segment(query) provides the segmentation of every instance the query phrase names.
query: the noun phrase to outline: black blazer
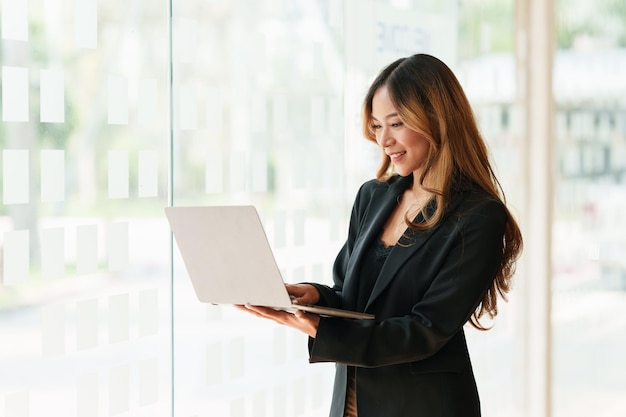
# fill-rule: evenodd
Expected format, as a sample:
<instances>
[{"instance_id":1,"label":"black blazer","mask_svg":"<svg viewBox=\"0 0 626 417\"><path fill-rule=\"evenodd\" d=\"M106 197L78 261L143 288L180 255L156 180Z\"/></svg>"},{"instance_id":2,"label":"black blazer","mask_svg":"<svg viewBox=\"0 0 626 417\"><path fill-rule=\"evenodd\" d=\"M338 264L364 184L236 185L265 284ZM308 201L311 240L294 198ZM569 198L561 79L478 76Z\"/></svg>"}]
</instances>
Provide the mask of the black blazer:
<instances>
[{"instance_id":1,"label":"black blazer","mask_svg":"<svg viewBox=\"0 0 626 417\"><path fill-rule=\"evenodd\" d=\"M411 245L396 245L390 253L366 302L364 311L375 314L376 320L357 320L321 317L316 338L309 340L310 362L337 362L337 368L330 417L343 417L345 401L347 366L356 366L357 404L359 417L405 417L414 416L441 417L456 416L471 417L480 416L479 399L465 339L463 327L492 283L501 260L506 213L503 203L478 189L467 187L455 193L442 221L434 229L413 234ZM351 214L348 237L334 264L334 287L315 284L321 295L320 304L351 309L357 306L359 264L369 244L381 235L382 228L404 190L412 184L412 177L395 177L387 182L370 181L362 185L356 197Z\"/></svg>"}]
</instances>

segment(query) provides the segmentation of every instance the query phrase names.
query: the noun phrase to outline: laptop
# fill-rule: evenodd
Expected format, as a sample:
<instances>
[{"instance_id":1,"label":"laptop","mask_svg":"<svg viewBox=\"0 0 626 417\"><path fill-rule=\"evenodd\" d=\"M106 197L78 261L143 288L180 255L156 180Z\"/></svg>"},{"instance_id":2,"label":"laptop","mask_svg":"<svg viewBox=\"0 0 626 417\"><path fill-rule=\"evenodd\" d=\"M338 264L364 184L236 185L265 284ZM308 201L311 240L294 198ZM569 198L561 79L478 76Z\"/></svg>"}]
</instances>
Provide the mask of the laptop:
<instances>
[{"instance_id":1,"label":"laptop","mask_svg":"<svg viewBox=\"0 0 626 417\"><path fill-rule=\"evenodd\" d=\"M242 206L213 206L165 207L165 213L197 297L201 302L216 304L230 304L263 306L292 312L298 309L326 316L360 319L373 319L374 315L322 306L294 304L288 293L256 208L250 205Z\"/></svg>"}]
</instances>

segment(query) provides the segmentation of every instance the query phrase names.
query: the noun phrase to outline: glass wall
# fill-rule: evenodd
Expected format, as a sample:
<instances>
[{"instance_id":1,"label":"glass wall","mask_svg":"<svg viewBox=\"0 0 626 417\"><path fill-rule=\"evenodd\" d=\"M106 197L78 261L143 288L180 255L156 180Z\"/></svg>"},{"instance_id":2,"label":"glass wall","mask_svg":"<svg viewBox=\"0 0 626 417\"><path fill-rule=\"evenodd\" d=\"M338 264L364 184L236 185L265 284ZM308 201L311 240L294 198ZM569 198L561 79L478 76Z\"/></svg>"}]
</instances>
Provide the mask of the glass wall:
<instances>
[{"instance_id":1,"label":"glass wall","mask_svg":"<svg viewBox=\"0 0 626 417\"><path fill-rule=\"evenodd\" d=\"M257 205L286 281L330 281L331 263L345 236L350 205L359 184L373 176L379 152L360 136L360 105L368 83L381 67L396 58L418 52L434 53L453 66L470 89L471 75L464 62L477 56L459 53L459 37L465 48L482 41L488 23L479 23L471 3L459 9L456 1L356 0L173 1L172 5L144 0L99 2L95 0L2 1L2 204L1 211L2 283L0 287L0 415L11 417L48 415L50 408L65 416L136 415L312 416L326 414L330 399L333 365L307 365L305 336L249 317L231 308L199 304L163 218L164 205L251 204ZM471 342L487 415L496 415L512 407L511 356L500 355L496 374L491 357L513 341L505 318L498 329ZM491 396L505 384L507 395ZM492 114L488 104L479 113Z\"/></svg>"},{"instance_id":2,"label":"glass wall","mask_svg":"<svg viewBox=\"0 0 626 417\"><path fill-rule=\"evenodd\" d=\"M450 64L468 93L513 211L524 218L520 166L520 116L515 107L515 1L506 0L180 0L157 2L149 0L1 0L1 23L0 238L0 417L63 416L316 416L328 414L334 368L332 364L307 364L306 336L254 318L229 307L198 303L162 212L167 205L254 204L259 211L286 282L331 282L331 264L346 235L350 206L359 185L374 176L380 154L360 133L361 100L372 77L391 60L418 52L432 53ZM553 415L558 416L622 416L626 410L623 398L625 362L619 354L626 346L624 245L620 213L626 205L624 170L626 166L625 42L626 14L619 1L605 0L591 4L582 1L557 3L557 48L554 69L556 103L553 298ZM514 290L509 303L503 304L491 332L466 331L485 416L523 416L526 355L520 327L531 326L524 312L533 302Z\"/></svg>"},{"instance_id":3,"label":"glass wall","mask_svg":"<svg viewBox=\"0 0 626 417\"><path fill-rule=\"evenodd\" d=\"M331 268L345 226L344 121L343 99L344 83L343 4L336 1L212 1L175 1L173 8L173 189L175 205L254 204L259 212L285 281L329 281ZM305 336L260 320L227 306L199 304L176 249L174 255L174 414L182 416L205 415L234 416L292 416L319 415L329 407L328 389L332 368L328 366L308 367Z\"/></svg>"},{"instance_id":4,"label":"glass wall","mask_svg":"<svg viewBox=\"0 0 626 417\"><path fill-rule=\"evenodd\" d=\"M161 217L168 193L169 88L168 83L168 9L156 1L45 0L4 0L1 4L1 58L2 116L0 127L2 205L0 209L0 247L2 254L0 293L0 415L8 417L44 416L171 415L171 303L168 230Z\"/></svg>"}]
</instances>

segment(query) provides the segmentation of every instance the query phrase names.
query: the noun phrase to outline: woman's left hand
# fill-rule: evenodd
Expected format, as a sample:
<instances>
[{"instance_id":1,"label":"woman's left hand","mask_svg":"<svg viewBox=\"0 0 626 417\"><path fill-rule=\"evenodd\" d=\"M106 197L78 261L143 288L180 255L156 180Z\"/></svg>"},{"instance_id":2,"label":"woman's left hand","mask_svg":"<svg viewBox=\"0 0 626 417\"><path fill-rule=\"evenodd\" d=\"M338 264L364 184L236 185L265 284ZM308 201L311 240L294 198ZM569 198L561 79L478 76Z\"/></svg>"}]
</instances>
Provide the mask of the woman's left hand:
<instances>
[{"instance_id":1,"label":"woman's left hand","mask_svg":"<svg viewBox=\"0 0 626 417\"><path fill-rule=\"evenodd\" d=\"M301 331L313 338L315 338L320 320L320 316L312 313L307 313L301 310L297 310L293 313L285 311L272 309L273 308L247 305L235 305L240 310L245 311L253 314L259 317L272 320L280 324L288 326Z\"/></svg>"}]
</instances>

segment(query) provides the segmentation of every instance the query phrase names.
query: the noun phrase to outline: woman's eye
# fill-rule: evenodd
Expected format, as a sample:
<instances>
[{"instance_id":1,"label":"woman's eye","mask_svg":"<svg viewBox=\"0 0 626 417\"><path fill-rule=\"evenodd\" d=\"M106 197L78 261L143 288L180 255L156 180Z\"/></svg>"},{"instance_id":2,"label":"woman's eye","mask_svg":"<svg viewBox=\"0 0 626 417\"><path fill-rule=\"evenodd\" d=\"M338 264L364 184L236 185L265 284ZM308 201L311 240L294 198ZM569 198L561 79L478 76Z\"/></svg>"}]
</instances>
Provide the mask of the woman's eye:
<instances>
[{"instance_id":1,"label":"woman's eye","mask_svg":"<svg viewBox=\"0 0 626 417\"><path fill-rule=\"evenodd\" d=\"M376 124L372 124L371 127L374 130L379 130L381 127L381 125Z\"/></svg>"},{"instance_id":2,"label":"woman's eye","mask_svg":"<svg viewBox=\"0 0 626 417\"><path fill-rule=\"evenodd\" d=\"M396 123L392 123L391 126L395 128L402 126L402 122L394 122Z\"/></svg>"}]
</instances>

